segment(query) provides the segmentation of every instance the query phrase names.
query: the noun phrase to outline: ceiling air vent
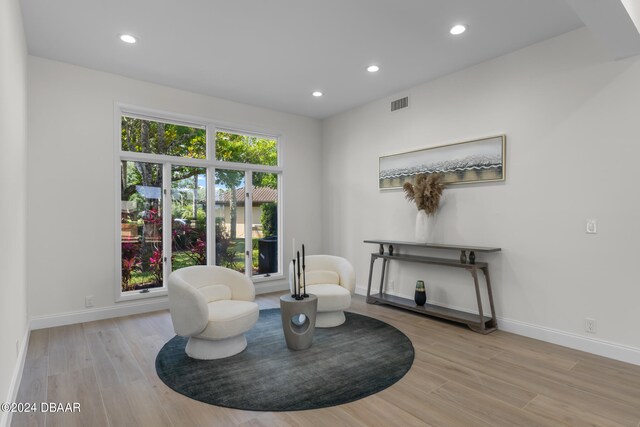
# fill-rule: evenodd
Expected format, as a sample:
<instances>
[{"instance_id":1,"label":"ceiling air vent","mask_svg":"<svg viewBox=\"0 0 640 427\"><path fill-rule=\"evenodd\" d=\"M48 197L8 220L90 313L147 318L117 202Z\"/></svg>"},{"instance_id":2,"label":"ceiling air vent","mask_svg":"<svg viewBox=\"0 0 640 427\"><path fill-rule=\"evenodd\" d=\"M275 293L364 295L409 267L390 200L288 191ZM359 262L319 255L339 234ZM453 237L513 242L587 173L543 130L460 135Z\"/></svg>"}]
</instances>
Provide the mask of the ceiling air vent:
<instances>
[{"instance_id":1,"label":"ceiling air vent","mask_svg":"<svg viewBox=\"0 0 640 427\"><path fill-rule=\"evenodd\" d=\"M405 97L391 102L391 112L408 107L408 97Z\"/></svg>"}]
</instances>

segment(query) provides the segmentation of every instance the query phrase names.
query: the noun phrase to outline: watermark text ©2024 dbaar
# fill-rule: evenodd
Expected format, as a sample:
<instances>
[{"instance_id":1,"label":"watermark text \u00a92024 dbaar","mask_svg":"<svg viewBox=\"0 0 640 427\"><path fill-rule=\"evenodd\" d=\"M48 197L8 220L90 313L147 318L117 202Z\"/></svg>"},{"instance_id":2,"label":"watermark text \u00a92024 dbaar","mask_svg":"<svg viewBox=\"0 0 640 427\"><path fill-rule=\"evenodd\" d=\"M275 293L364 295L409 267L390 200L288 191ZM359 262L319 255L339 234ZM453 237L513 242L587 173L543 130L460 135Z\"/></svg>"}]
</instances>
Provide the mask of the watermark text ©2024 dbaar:
<instances>
[{"instance_id":1,"label":"watermark text \u00a92024 dbaar","mask_svg":"<svg viewBox=\"0 0 640 427\"><path fill-rule=\"evenodd\" d=\"M79 413L81 410L81 406L79 402L69 402L65 403L55 402L40 402L42 403L28 402L25 403L21 402L5 402L0 405L0 410L3 412L24 413L31 412L60 413Z\"/></svg>"}]
</instances>

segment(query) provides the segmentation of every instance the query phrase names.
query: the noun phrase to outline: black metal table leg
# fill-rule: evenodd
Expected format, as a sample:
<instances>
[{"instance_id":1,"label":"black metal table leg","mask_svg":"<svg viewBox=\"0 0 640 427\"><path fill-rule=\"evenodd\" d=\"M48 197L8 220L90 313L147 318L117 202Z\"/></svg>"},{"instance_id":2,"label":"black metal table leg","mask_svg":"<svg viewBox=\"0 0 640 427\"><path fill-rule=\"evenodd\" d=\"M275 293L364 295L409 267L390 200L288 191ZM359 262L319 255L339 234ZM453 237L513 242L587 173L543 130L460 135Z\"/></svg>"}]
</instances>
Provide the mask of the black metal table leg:
<instances>
[{"instance_id":1,"label":"black metal table leg","mask_svg":"<svg viewBox=\"0 0 640 427\"><path fill-rule=\"evenodd\" d=\"M485 326L484 317L482 304L480 291L478 278L477 271L477 267L473 267L469 270L474 280L475 289L476 293L478 309L479 313L480 325L480 332L484 334Z\"/></svg>"},{"instance_id":2,"label":"black metal table leg","mask_svg":"<svg viewBox=\"0 0 640 427\"><path fill-rule=\"evenodd\" d=\"M367 293L367 302L369 302L370 292L371 291L372 277L373 269L376 258L374 254L371 255L369 274L368 284Z\"/></svg>"},{"instance_id":3,"label":"black metal table leg","mask_svg":"<svg viewBox=\"0 0 640 427\"><path fill-rule=\"evenodd\" d=\"M383 258L383 260L381 276L379 291L380 295L381 293L382 295L385 276L387 261L389 261L385 258Z\"/></svg>"},{"instance_id":4,"label":"black metal table leg","mask_svg":"<svg viewBox=\"0 0 640 427\"><path fill-rule=\"evenodd\" d=\"M493 298L490 277L488 267L484 267L482 270L485 276L485 279L490 307L490 309L492 318L491 323L491 327L497 328L497 321L495 311Z\"/></svg>"}]
</instances>

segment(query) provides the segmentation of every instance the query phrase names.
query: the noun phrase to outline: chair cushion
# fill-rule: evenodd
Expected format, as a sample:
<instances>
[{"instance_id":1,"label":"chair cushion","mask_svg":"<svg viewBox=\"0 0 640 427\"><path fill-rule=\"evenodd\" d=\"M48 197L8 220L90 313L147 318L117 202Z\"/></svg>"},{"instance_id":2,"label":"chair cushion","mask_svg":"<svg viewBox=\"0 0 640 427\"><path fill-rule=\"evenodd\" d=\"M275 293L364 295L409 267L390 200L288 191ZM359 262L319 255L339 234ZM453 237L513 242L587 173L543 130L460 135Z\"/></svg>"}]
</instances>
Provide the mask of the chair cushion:
<instances>
[{"instance_id":1,"label":"chair cushion","mask_svg":"<svg viewBox=\"0 0 640 427\"><path fill-rule=\"evenodd\" d=\"M231 300L232 294L231 289L226 285L219 285L211 285L205 286L198 288L198 289L204 296L207 303L222 300Z\"/></svg>"},{"instance_id":2,"label":"chair cushion","mask_svg":"<svg viewBox=\"0 0 640 427\"><path fill-rule=\"evenodd\" d=\"M312 285L307 285L306 290L307 293L316 295L318 299L318 304L317 311L321 312L343 310L349 308L351 301L351 295L349 291L339 285L333 284L316 284Z\"/></svg>"},{"instance_id":3,"label":"chair cushion","mask_svg":"<svg viewBox=\"0 0 640 427\"><path fill-rule=\"evenodd\" d=\"M249 301L229 300L213 301L208 304L209 314L209 321L204 331L197 336L197 338L212 339L211 340L228 338L242 334L254 326L257 321L259 314L259 309L258 304Z\"/></svg>"},{"instance_id":4,"label":"chair cushion","mask_svg":"<svg viewBox=\"0 0 640 427\"><path fill-rule=\"evenodd\" d=\"M335 271L325 270L314 270L312 271L307 271L305 275L305 282L307 285L322 284L339 284L340 282L339 275Z\"/></svg>"}]
</instances>

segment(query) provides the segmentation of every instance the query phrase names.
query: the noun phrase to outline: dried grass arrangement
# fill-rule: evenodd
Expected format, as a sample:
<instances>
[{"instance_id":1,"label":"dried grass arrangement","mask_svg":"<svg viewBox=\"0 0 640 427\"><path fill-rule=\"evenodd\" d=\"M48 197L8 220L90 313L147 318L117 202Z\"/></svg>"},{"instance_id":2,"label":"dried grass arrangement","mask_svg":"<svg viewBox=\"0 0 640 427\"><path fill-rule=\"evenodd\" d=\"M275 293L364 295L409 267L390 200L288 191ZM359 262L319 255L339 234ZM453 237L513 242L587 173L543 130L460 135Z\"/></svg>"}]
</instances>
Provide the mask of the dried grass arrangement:
<instances>
[{"instance_id":1,"label":"dried grass arrangement","mask_svg":"<svg viewBox=\"0 0 640 427\"><path fill-rule=\"evenodd\" d=\"M406 200L415 201L418 210L423 210L429 215L435 213L438 208L443 191L445 186L442 182L443 178L443 174L420 174L416 176L414 185L408 182L403 185Z\"/></svg>"}]
</instances>

